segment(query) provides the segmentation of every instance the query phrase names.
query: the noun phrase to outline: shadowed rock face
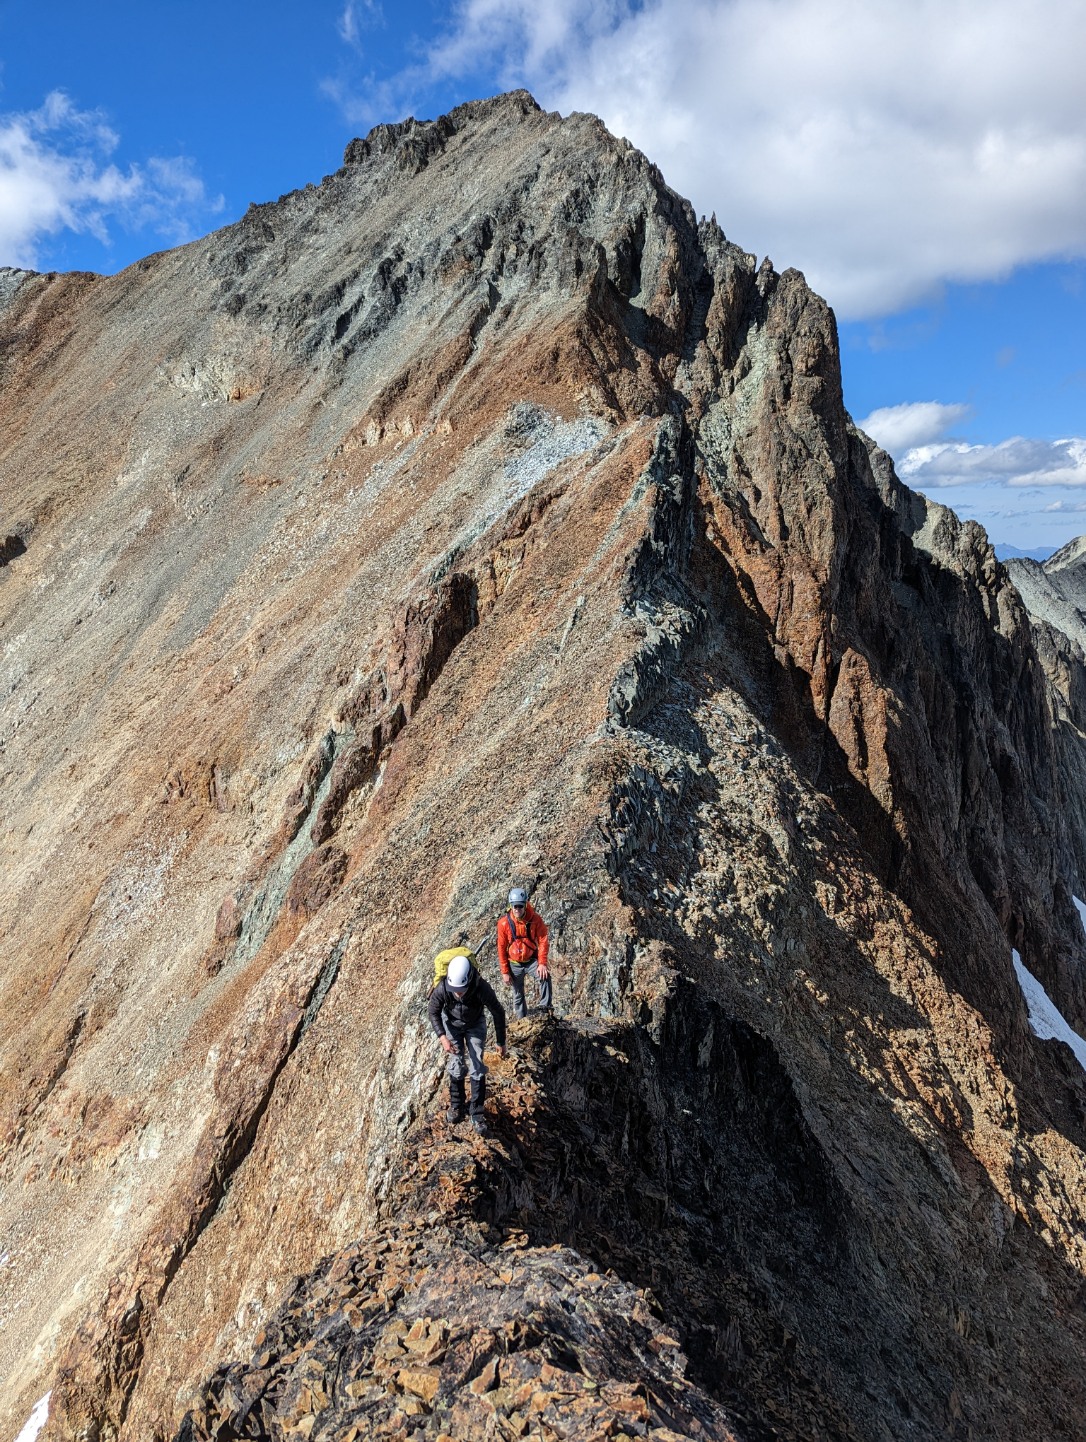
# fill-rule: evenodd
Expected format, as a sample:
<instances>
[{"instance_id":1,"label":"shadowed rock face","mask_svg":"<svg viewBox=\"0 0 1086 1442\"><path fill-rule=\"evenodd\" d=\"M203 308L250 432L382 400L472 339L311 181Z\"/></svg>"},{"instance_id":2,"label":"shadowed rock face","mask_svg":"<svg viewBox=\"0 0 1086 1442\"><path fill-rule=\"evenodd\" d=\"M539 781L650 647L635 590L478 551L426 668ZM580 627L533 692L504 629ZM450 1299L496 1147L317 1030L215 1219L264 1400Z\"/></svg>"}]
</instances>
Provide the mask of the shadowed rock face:
<instances>
[{"instance_id":1,"label":"shadowed rock face","mask_svg":"<svg viewBox=\"0 0 1086 1442\"><path fill-rule=\"evenodd\" d=\"M650 162L584 115L560 120L518 93L352 141L342 170L213 236L106 278L0 272L0 530L20 543L0 571L0 781L4 796L0 1215L5 1237L0 1421L13 1433L51 1384L51 1438L426 1436L595 1435L825 1438L1078 1437L1085 1407L1084 1075L1064 1046L1032 1037L1010 960L1012 944L1071 1021L1085 1023L1080 711L981 530L907 491L843 410L834 317L797 274L760 267L667 188ZM438 1121L438 1058L421 1016L431 954L460 934L487 931L512 879L528 883L552 930L560 1020L516 1024L510 1058L493 1066L494 1141L468 1143Z\"/></svg>"},{"instance_id":2,"label":"shadowed rock face","mask_svg":"<svg viewBox=\"0 0 1086 1442\"><path fill-rule=\"evenodd\" d=\"M1076 849L1076 873L1080 878L1086 871L1086 813L1081 800L1086 791L1081 781L1084 769L1082 719L1086 712L1086 569L1084 562L1084 538L1078 537L1041 564L1027 558L1014 558L1006 567L1027 608L1038 655L1050 687L1050 705L1059 773L1067 780L1063 788L1066 820L1072 844ZM1046 978L1053 985L1054 976Z\"/></svg>"}]
</instances>

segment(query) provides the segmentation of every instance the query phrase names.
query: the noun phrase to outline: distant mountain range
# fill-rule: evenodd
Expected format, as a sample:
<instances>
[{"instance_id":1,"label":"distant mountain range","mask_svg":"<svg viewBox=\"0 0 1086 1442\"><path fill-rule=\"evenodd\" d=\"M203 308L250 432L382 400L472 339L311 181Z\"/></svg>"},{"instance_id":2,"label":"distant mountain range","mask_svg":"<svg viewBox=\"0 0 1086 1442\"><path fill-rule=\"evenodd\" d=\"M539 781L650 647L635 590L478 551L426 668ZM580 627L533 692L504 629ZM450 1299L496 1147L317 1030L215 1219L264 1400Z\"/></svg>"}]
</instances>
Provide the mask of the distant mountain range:
<instances>
[{"instance_id":1,"label":"distant mountain range","mask_svg":"<svg viewBox=\"0 0 1086 1442\"><path fill-rule=\"evenodd\" d=\"M1002 561L1013 559L1031 559L1041 562L1055 554L1058 548L1054 546L1042 546L1024 549L1005 543L993 543L993 548L998 559Z\"/></svg>"}]
</instances>

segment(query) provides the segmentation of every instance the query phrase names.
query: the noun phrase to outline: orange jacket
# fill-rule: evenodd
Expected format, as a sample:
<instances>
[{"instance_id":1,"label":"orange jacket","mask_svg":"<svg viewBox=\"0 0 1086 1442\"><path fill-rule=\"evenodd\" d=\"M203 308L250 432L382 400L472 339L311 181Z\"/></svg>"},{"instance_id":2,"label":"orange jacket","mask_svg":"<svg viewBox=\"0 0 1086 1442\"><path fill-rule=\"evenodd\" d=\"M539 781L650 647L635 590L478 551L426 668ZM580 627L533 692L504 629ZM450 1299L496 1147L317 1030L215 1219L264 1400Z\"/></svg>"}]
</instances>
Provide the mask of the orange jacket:
<instances>
[{"instance_id":1,"label":"orange jacket","mask_svg":"<svg viewBox=\"0 0 1086 1442\"><path fill-rule=\"evenodd\" d=\"M503 977L510 977L510 962L525 965L535 961L547 965L549 946L548 929L539 914L528 903L523 920L518 921L510 909L499 920L497 927L497 947L499 963Z\"/></svg>"}]
</instances>

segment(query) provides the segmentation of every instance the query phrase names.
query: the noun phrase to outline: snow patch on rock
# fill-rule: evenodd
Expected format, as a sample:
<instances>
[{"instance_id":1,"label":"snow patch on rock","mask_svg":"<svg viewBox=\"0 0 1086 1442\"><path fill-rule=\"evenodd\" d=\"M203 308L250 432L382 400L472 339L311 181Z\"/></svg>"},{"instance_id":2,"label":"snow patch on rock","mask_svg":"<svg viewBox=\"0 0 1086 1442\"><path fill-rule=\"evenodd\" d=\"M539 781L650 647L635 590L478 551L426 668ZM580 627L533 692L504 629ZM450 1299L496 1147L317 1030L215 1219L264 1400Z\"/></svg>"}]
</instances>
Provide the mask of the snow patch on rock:
<instances>
[{"instance_id":1,"label":"snow patch on rock","mask_svg":"<svg viewBox=\"0 0 1086 1442\"><path fill-rule=\"evenodd\" d=\"M1086 1041L1074 1031L1048 996L1044 988L1023 963L1017 950L1012 950L1012 959L1019 982L1027 1003L1030 1028L1039 1039L1057 1039L1068 1045L1086 1071ZM1082 902L1076 902L1081 912Z\"/></svg>"},{"instance_id":2,"label":"snow patch on rock","mask_svg":"<svg viewBox=\"0 0 1086 1442\"><path fill-rule=\"evenodd\" d=\"M51 1391L44 1395L34 1407L26 1423L16 1438L14 1442L35 1442L47 1421Z\"/></svg>"},{"instance_id":3,"label":"snow patch on rock","mask_svg":"<svg viewBox=\"0 0 1086 1442\"><path fill-rule=\"evenodd\" d=\"M1086 932L1086 903L1074 895L1072 898L1083 925L1084 932Z\"/></svg>"}]
</instances>

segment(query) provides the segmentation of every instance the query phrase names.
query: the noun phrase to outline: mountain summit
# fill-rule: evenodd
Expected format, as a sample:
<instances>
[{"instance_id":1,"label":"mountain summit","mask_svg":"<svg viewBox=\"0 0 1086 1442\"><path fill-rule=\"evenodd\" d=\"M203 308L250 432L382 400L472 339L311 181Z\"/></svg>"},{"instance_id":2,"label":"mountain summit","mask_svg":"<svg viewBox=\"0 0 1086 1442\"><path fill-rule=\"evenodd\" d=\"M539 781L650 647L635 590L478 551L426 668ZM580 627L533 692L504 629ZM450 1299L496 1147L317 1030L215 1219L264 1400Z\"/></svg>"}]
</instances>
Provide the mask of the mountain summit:
<instances>
[{"instance_id":1,"label":"mountain summit","mask_svg":"<svg viewBox=\"0 0 1086 1442\"><path fill-rule=\"evenodd\" d=\"M1086 1409L1086 1074L1067 1044L1034 1033L1014 960L1073 1027L1086 1027L1086 780L1081 649L1038 627L980 528L908 491L844 410L834 316L797 273L758 263L668 188L654 165L590 116L544 114L523 91L371 132L324 183L251 209L237 225L108 277L0 272L0 785L3 789L0 1364L6 1436L51 1392L43 1440L590 1437L852 1439L1079 1437ZM491 1065L491 1138L465 1140L444 1121L438 1048L423 1016L434 953L492 932L510 884L526 885L549 926L558 1015L513 1023L509 1057Z\"/></svg>"}]
</instances>

